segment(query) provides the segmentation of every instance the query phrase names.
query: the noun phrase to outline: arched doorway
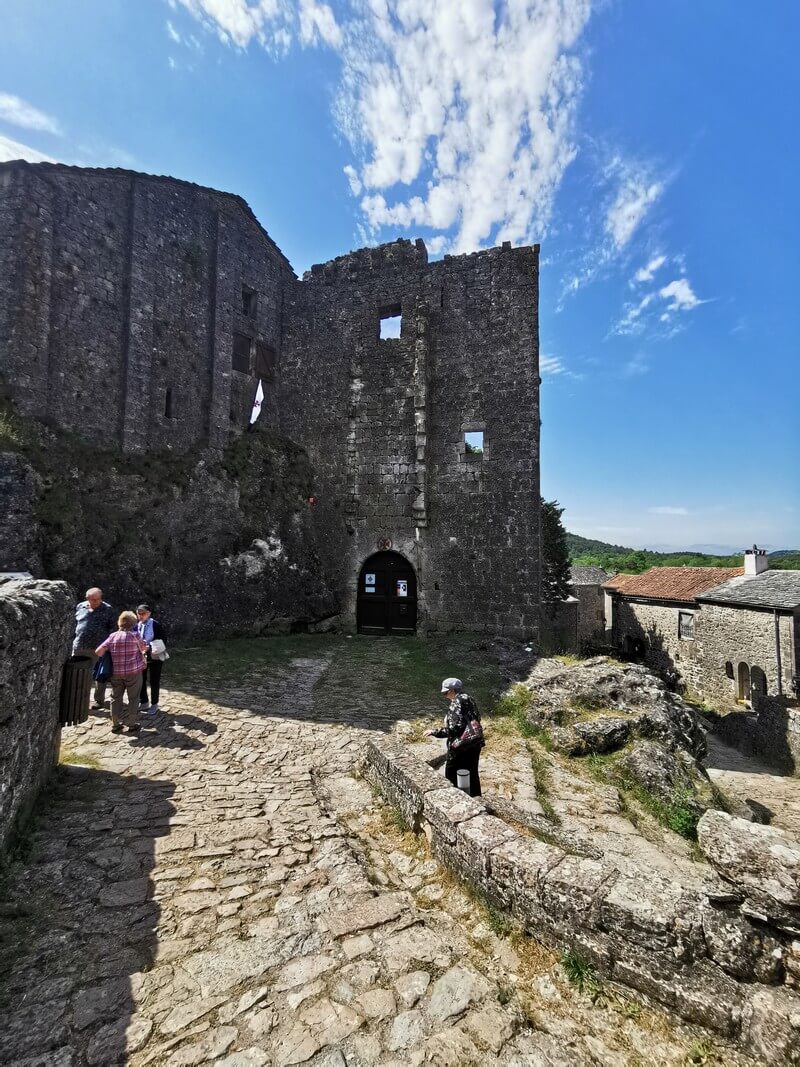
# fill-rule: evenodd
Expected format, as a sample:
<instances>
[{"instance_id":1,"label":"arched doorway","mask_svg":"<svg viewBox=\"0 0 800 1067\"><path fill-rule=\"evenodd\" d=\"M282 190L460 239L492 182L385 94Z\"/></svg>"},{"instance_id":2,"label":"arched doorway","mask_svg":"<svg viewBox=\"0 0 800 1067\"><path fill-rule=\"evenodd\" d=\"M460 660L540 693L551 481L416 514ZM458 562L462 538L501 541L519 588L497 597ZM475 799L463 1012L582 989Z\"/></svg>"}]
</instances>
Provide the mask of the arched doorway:
<instances>
[{"instance_id":1,"label":"arched doorway","mask_svg":"<svg viewBox=\"0 0 800 1067\"><path fill-rule=\"evenodd\" d=\"M413 566L397 552L385 551L374 554L366 560L361 569L357 594L357 631L364 634L379 635L389 634L412 635L416 632L417 602L417 582Z\"/></svg>"},{"instance_id":2,"label":"arched doorway","mask_svg":"<svg viewBox=\"0 0 800 1067\"><path fill-rule=\"evenodd\" d=\"M752 666L750 673L750 683L751 695L767 695L767 680L764 672L759 666Z\"/></svg>"},{"instance_id":3,"label":"arched doorway","mask_svg":"<svg viewBox=\"0 0 800 1067\"><path fill-rule=\"evenodd\" d=\"M737 677L738 684L737 691L737 699L746 702L750 701L750 687L751 685L749 665L745 662L740 662L738 666Z\"/></svg>"}]
</instances>

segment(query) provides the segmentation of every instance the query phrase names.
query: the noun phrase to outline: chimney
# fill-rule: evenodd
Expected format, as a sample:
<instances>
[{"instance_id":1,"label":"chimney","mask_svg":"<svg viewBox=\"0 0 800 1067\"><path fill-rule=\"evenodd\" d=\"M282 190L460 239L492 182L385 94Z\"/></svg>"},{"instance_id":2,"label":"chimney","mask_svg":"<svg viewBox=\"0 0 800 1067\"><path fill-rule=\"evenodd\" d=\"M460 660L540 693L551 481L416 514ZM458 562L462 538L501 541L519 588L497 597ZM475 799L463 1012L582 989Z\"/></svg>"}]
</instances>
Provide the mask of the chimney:
<instances>
[{"instance_id":1,"label":"chimney","mask_svg":"<svg viewBox=\"0 0 800 1067\"><path fill-rule=\"evenodd\" d=\"M763 549L759 549L755 544L751 549L746 550L744 554L744 566L745 576L754 576L760 574L768 569L769 565L767 552Z\"/></svg>"}]
</instances>

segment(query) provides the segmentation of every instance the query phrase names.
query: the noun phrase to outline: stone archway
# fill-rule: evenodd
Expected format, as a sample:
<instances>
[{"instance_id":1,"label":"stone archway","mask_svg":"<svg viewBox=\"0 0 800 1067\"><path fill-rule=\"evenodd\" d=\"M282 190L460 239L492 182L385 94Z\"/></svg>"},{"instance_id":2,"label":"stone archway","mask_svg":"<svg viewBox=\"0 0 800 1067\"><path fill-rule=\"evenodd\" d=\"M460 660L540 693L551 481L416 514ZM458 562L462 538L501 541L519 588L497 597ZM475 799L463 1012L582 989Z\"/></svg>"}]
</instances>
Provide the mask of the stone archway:
<instances>
[{"instance_id":1,"label":"stone archway","mask_svg":"<svg viewBox=\"0 0 800 1067\"><path fill-rule=\"evenodd\" d=\"M750 688L751 696L758 695L768 695L767 682L765 672L759 666L753 665L750 670Z\"/></svg>"},{"instance_id":2,"label":"stone archway","mask_svg":"<svg viewBox=\"0 0 800 1067\"><path fill-rule=\"evenodd\" d=\"M363 564L359 574L356 603L357 629L359 633L374 635L412 635L416 632L417 610L417 580L413 566L404 556L392 551L383 551L371 555Z\"/></svg>"}]
</instances>

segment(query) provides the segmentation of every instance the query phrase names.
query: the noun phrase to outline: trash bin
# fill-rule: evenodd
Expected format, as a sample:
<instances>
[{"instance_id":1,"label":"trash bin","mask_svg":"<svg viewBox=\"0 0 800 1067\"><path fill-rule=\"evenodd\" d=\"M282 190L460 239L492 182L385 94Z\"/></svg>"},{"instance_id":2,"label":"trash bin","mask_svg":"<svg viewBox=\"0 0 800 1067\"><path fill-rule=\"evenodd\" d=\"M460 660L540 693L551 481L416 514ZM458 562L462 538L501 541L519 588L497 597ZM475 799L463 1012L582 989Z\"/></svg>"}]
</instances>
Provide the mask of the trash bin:
<instances>
[{"instance_id":1,"label":"trash bin","mask_svg":"<svg viewBox=\"0 0 800 1067\"><path fill-rule=\"evenodd\" d=\"M90 692L92 679L91 671L93 660L88 656L73 656L64 663L60 694L59 719L61 726L76 725L87 721L89 713Z\"/></svg>"}]
</instances>

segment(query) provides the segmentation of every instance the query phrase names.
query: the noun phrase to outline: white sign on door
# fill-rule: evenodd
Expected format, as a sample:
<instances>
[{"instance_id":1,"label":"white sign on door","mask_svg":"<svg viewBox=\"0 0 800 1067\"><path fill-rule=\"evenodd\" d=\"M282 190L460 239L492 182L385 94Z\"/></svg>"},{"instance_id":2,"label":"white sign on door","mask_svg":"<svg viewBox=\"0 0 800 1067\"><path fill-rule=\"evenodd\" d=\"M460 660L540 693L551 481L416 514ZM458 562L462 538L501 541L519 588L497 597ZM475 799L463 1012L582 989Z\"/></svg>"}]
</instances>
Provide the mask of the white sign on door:
<instances>
[{"instance_id":1,"label":"white sign on door","mask_svg":"<svg viewBox=\"0 0 800 1067\"><path fill-rule=\"evenodd\" d=\"M408 597L408 580L397 580L397 597Z\"/></svg>"}]
</instances>

